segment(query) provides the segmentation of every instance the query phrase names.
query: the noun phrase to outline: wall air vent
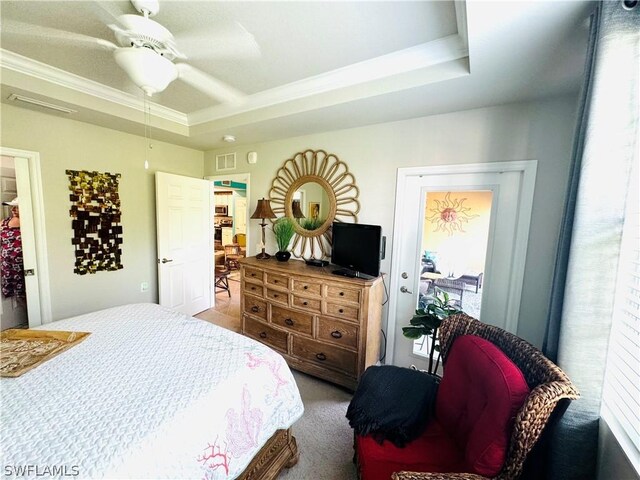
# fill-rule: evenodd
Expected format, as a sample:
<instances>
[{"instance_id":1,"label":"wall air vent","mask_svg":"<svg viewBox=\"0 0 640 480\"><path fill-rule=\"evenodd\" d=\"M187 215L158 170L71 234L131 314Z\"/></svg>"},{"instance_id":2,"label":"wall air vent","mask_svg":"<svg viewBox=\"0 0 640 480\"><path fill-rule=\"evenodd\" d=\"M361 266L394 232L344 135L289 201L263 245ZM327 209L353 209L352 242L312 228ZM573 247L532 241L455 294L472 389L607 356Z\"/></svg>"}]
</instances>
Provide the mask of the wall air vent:
<instances>
[{"instance_id":1,"label":"wall air vent","mask_svg":"<svg viewBox=\"0 0 640 480\"><path fill-rule=\"evenodd\" d=\"M77 111L69 108L58 105L53 104L37 99L16 94L11 94L7 99L11 100L45 108L66 114L77 113Z\"/></svg>"},{"instance_id":2,"label":"wall air vent","mask_svg":"<svg viewBox=\"0 0 640 480\"><path fill-rule=\"evenodd\" d=\"M236 153L227 153L229 154L216 155L216 171L235 170L236 168Z\"/></svg>"}]
</instances>

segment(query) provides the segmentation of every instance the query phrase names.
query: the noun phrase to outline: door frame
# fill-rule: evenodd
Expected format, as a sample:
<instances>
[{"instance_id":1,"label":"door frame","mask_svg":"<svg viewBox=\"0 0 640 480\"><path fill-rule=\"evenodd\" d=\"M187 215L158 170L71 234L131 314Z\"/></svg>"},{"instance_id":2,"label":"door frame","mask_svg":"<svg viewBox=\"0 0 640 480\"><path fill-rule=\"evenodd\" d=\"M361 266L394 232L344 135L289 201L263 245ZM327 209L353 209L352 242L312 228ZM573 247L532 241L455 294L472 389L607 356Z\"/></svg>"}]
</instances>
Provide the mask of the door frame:
<instances>
[{"instance_id":1,"label":"door frame","mask_svg":"<svg viewBox=\"0 0 640 480\"><path fill-rule=\"evenodd\" d=\"M512 161L450 165L408 167L398 168L396 186L391 265L391 271L390 292L397 292L400 284L400 243L397 239L396 233L401 231L401 213L412 206L404 206L404 196L398 193L405 191L407 179L411 177L420 176L514 172L522 172L522 181L516 226L516 235L514 241L514 254L510 274L511 281L508 294L507 307L506 329L515 334L517 330L518 318L521 298L532 209L534 196L537 167L537 160ZM393 364L395 352L395 335L397 323L395 316L397 305L397 296L392 293L389 300L387 327L387 349L389 361Z\"/></svg>"},{"instance_id":2,"label":"door frame","mask_svg":"<svg viewBox=\"0 0 640 480\"><path fill-rule=\"evenodd\" d=\"M212 182L226 180L230 180L234 181L243 180L246 178L246 199L247 197L246 214L247 223L246 230L246 242L247 256L251 256L249 254L251 244L250 241L250 226L249 222L251 214L250 209L251 191L250 193L251 173L237 173L235 174L222 174L205 176L204 179ZM215 193L215 185L213 188Z\"/></svg>"},{"instance_id":3,"label":"door frame","mask_svg":"<svg viewBox=\"0 0 640 480\"><path fill-rule=\"evenodd\" d=\"M39 293L41 324L52 323L51 297L48 264L48 252L46 239L45 216L45 206L42 188L42 179L40 163L40 156L39 152L23 150L0 146L0 155L23 158L27 159L29 168L30 194L32 207L35 242L35 254Z\"/></svg>"}]
</instances>

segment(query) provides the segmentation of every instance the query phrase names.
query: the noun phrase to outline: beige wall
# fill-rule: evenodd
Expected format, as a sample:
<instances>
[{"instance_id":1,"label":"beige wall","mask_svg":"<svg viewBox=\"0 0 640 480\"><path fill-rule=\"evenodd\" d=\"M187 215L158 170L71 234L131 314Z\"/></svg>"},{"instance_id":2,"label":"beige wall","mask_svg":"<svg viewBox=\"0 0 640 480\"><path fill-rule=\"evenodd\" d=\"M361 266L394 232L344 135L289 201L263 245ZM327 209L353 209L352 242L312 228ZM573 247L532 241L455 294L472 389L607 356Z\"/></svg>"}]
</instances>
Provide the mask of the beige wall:
<instances>
[{"instance_id":1,"label":"beige wall","mask_svg":"<svg viewBox=\"0 0 640 480\"><path fill-rule=\"evenodd\" d=\"M215 154L238 152L238 172L251 172L251 194L248 210L254 209L257 199L267 195L276 171L286 159L307 148L322 149L335 154L348 165L360 189L361 210L358 219L360 223L380 224L387 238L387 257L382 263L382 271L389 273L391 269L390 260L393 237L392 231L397 168L424 165L458 164L535 159L539 160L520 316L518 333L536 345L542 345L556 244L565 195L575 117L576 98L572 95L538 102L505 105L298 137L269 142L227 148L205 153L205 175L215 175ZM245 159L248 151L256 151L259 159L255 165L247 164ZM251 238L260 238L258 222L250 221ZM275 252L272 235L267 234L267 251ZM256 254L255 245L249 245L249 254Z\"/></svg>"},{"instance_id":2,"label":"beige wall","mask_svg":"<svg viewBox=\"0 0 640 480\"><path fill-rule=\"evenodd\" d=\"M150 152L150 170L144 170L145 139L141 137L84 123L2 104L0 145L6 147L39 152L42 172L53 320L121 304L139 302L157 302L157 288L154 171L161 171L201 178L203 174L203 152L157 141L152 142L153 148ZM80 276L73 273L74 264L68 183L65 169L105 171L122 174L119 185L123 231L123 269L115 272L99 272L93 275ZM143 293L139 290L141 282L148 282L150 290Z\"/></svg>"}]
</instances>

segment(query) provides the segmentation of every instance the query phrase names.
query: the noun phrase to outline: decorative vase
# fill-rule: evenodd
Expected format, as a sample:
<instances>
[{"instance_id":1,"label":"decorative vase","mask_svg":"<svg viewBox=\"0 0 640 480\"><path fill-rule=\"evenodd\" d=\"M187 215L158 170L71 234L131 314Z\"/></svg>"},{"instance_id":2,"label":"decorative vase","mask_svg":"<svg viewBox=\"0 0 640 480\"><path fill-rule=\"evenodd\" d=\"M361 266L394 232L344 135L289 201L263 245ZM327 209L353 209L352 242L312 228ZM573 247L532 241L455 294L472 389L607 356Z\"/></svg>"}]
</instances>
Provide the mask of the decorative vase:
<instances>
[{"instance_id":1,"label":"decorative vase","mask_svg":"<svg viewBox=\"0 0 640 480\"><path fill-rule=\"evenodd\" d=\"M289 260L291 256L291 253L287 251L279 251L277 252L276 252L275 256L278 261L285 262Z\"/></svg>"}]
</instances>

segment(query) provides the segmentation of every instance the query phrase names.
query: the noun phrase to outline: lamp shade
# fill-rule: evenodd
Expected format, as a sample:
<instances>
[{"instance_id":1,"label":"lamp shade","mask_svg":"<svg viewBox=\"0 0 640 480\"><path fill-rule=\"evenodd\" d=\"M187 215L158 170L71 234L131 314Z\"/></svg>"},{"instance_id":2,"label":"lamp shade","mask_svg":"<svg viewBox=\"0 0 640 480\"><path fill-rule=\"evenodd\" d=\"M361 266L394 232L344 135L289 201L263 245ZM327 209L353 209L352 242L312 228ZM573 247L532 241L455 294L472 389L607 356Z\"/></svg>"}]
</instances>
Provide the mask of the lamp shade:
<instances>
[{"instance_id":1,"label":"lamp shade","mask_svg":"<svg viewBox=\"0 0 640 480\"><path fill-rule=\"evenodd\" d=\"M250 218L254 219L258 219L277 218L273 211L270 205L270 200L264 198L259 200L256 209Z\"/></svg>"},{"instance_id":2,"label":"lamp shade","mask_svg":"<svg viewBox=\"0 0 640 480\"><path fill-rule=\"evenodd\" d=\"M125 70L133 82L145 92L149 96L162 91L173 81L178 77L178 71L175 65L171 61L148 48L140 47L123 47L116 50L114 54L116 62L121 68Z\"/></svg>"},{"instance_id":3,"label":"lamp shade","mask_svg":"<svg viewBox=\"0 0 640 480\"><path fill-rule=\"evenodd\" d=\"M301 209L300 200L293 200L292 203L292 211L294 218L303 218L305 217Z\"/></svg>"}]
</instances>

